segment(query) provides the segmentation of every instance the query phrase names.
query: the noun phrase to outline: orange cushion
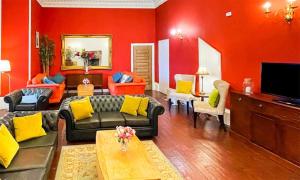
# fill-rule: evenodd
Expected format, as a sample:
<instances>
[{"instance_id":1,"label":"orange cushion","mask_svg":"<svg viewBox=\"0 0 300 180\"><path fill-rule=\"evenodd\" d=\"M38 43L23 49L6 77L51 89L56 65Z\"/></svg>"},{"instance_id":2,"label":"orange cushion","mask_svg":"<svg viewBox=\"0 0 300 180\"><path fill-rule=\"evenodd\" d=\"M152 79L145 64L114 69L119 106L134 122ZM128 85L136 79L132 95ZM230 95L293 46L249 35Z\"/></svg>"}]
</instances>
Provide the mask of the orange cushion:
<instances>
[{"instance_id":1,"label":"orange cushion","mask_svg":"<svg viewBox=\"0 0 300 180\"><path fill-rule=\"evenodd\" d=\"M37 75L32 79L32 84L42 84L43 82L42 83L43 78L47 75L41 73Z\"/></svg>"}]
</instances>

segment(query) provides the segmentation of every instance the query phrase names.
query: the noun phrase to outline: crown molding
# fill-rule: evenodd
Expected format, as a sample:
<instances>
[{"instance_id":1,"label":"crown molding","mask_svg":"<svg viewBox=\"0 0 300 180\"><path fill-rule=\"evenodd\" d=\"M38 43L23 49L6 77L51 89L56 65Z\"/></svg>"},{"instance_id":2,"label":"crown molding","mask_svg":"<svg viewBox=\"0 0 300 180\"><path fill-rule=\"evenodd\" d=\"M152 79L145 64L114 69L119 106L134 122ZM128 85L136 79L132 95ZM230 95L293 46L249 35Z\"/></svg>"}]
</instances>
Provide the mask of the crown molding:
<instances>
[{"instance_id":1,"label":"crown molding","mask_svg":"<svg viewBox=\"0 0 300 180\"><path fill-rule=\"evenodd\" d=\"M37 0L40 4L42 7L63 8L141 8L154 9L158 7L162 4L166 2L168 0Z\"/></svg>"}]
</instances>

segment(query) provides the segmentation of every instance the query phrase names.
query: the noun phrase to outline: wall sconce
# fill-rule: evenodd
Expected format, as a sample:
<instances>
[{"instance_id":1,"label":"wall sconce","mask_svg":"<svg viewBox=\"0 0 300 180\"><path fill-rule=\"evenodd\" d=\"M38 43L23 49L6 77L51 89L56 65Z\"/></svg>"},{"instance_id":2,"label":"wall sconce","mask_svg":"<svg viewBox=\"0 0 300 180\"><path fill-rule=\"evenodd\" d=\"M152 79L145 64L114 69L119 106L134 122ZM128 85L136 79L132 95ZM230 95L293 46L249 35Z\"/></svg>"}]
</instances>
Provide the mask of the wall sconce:
<instances>
[{"instance_id":1,"label":"wall sconce","mask_svg":"<svg viewBox=\"0 0 300 180\"><path fill-rule=\"evenodd\" d=\"M285 8L284 9L284 16L285 20L289 23L291 23L294 17L296 7L297 9L298 7L299 6L295 5L296 0L287 0L287 4ZM271 10L272 4L270 2L266 2L263 6L263 7L265 14L268 14L272 12ZM277 13L275 14L279 14L280 9Z\"/></svg>"},{"instance_id":2,"label":"wall sconce","mask_svg":"<svg viewBox=\"0 0 300 180\"><path fill-rule=\"evenodd\" d=\"M172 29L170 32L171 36L174 36L182 40L183 38L183 34L181 29Z\"/></svg>"}]
</instances>

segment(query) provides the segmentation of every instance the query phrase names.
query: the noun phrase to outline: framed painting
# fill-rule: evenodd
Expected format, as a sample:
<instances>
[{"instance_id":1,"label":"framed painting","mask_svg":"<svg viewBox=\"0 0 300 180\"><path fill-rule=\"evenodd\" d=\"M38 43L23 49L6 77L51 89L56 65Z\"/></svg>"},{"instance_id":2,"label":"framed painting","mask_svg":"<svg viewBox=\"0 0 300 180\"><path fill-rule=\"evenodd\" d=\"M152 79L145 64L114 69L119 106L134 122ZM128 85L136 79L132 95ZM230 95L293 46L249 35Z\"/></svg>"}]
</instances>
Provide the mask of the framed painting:
<instances>
[{"instance_id":1,"label":"framed painting","mask_svg":"<svg viewBox=\"0 0 300 180\"><path fill-rule=\"evenodd\" d=\"M64 70L88 69L112 69L112 35L62 35L62 65L61 69Z\"/></svg>"}]
</instances>

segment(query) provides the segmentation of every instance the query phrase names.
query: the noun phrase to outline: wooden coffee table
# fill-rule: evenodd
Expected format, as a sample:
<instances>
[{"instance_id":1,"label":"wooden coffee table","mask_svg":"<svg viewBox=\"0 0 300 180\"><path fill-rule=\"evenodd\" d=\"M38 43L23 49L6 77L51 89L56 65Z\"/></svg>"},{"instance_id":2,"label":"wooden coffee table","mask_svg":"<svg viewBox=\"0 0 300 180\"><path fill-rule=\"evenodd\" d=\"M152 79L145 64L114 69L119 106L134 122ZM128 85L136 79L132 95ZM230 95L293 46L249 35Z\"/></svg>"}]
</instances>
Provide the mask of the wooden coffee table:
<instances>
[{"instance_id":1,"label":"wooden coffee table","mask_svg":"<svg viewBox=\"0 0 300 180\"><path fill-rule=\"evenodd\" d=\"M151 163L150 158L144 146L140 140L136 136L132 138L128 146L128 150L125 152L121 152L121 145L117 141L115 134L115 130L110 130L106 131L98 131L96 137L97 164L98 179L113 180L119 180L123 179L130 180L147 179L152 180L161 179L160 174L157 168Z\"/></svg>"},{"instance_id":2,"label":"wooden coffee table","mask_svg":"<svg viewBox=\"0 0 300 180\"><path fill-rule=\"evenodd\" d=\"M77 92L78 96L93 96L94 92L94 86L93 84L89 84L85 85L83 84L81 84L77 86Z\"/></svg>"}]
</instances>

